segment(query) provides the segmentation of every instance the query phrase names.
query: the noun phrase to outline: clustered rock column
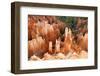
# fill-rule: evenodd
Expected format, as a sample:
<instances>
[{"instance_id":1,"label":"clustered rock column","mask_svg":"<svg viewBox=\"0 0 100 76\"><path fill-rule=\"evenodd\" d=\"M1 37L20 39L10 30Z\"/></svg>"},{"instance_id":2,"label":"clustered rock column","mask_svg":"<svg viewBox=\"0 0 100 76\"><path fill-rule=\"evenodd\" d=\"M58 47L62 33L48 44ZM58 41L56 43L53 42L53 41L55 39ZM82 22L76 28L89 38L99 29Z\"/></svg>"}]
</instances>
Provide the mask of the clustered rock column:
<instances>
[{"instance_id":1,"label":"clustered rock column","mask_svg":"<svg viewBox=\"0 0 100 76\"><path fill-rule=\"evenodd\" d=\"M56 18L55 17L51 18L53 17L43 16L44 17L38 16L29 16L28 31L28 52L29 60L42 60L63 59L72 59L83 58L87 58L88 42L87 44L88 40L88 36L87 32L84 36L79 34L77 37L77 39L75 40L73 35L71 29L67 27L62 27L65 25L60 21L56 20ZM63 34L60 33L62 28L65 28ZM64 40L62 40L61 36L64 37ZM53 19L55 20L53 22L52 18Z\"/></svg>"}]
</instances>

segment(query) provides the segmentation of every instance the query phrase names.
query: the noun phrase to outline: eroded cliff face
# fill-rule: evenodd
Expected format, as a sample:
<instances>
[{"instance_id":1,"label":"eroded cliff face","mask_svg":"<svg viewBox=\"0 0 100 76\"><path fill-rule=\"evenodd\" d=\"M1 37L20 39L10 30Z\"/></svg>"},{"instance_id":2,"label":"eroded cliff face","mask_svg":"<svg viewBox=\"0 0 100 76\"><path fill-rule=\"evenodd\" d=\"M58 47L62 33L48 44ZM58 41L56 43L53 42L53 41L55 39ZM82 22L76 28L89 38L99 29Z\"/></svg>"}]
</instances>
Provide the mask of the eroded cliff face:
<instances>
[{"instance_id":1,"label":"eroded cliff face","mask_svg":"<svg viewBox=\"0 0 100 76\"><path fill-rule=\"evenodd\" d=\"M72 59L83 58L87 58L88 48L88 35L87 30L77 34L76 35L74 34L73 33L71 28L67 27L67 24L58 19L57 17L53 16L35 16L29 15L28 18L28 54L29 60L42 60L63 59ZM86 24L86 20L80 20L78 17L77 25L78 29L80 27L82 23ZM84 30L82 29L78 31ZM82 22L79 22L80 21Z\"/></svg>"}]
</instances>

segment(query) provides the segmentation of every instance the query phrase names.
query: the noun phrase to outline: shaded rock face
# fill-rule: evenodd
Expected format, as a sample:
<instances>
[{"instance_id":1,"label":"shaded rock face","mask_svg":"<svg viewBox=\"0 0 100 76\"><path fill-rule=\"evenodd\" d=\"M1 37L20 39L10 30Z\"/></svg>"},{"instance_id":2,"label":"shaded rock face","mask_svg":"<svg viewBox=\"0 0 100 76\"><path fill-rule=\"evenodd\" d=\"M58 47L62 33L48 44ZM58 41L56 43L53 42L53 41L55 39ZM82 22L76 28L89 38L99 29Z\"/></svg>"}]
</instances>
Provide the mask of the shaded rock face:
<instances>
[{"instance_id":1,"label":"shaded rock face","mask_svg":"<svg viewBox=\"0 0 100 76\"><path fill-rule=\"evenodd\" d=\"M87 54L88 48L88 33L85 33L84 36L79 34L75 35L74 36L71 30L71 28L66 27L66 24L58 19L57 17L53 16L35 16L29 15L28 18L28 56L30 60L42 60L59 59L71 59L80 58L84 58L84 55L85 54L85 59ZM76 23L79 24L76 26L80 26L80 22ZM83 21L84 24L87 22ZM81 52L82 50L84 51L82 52ZM86 52L84 52L85 49ZM83 54L81 53L85 53L84 54ZM63 30L63 34L62 32ZM78 39L75 39L76 38ZM80 55L77 55L78 54Z\"/></svg>"},{"instance_id":2,"label":"shaded rock face","mask_svg":"<svg viewBox=\"0 0 100 76\"><path fill-rule=\"evenodd\" d=\"M48 47L48 45L47 45L45 40L43 39L41 38L43 37L38 37L29 41L28 42L28 50L29 54L28 52L30 58L33 54L34 54L40 57L42 57L42 56L46 51L47 53Z\"/></svg>"},{"instance_id":3,"label":"shaded rock face","mask_svg":"<svg viewBox=\"0 0 100 76\"><path fill-rule=\"evenodd\" d=\"M78 45L84 50L88 51L88 34L87 33L83 36L84 35L79 35L77 41Z\"/></svg>"}]
</instances>

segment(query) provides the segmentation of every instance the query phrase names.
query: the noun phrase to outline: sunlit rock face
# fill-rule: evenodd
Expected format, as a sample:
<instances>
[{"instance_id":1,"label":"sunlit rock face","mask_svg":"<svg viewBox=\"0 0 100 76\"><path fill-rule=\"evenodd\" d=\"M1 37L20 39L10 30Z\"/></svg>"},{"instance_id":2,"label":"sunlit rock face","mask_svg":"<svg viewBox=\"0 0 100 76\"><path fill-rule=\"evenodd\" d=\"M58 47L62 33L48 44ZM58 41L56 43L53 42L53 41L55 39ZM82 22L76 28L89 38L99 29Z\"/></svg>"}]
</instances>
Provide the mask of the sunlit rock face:
<instances>
[{"instance_id":1,"label":"sunlit rock face","mask_svg":"<svg viewBox=\"0 0 100 76\"><path fill-rule=\"evenodd\" d=\"M31 14L28 18L28 56L29 60L34 60L32 61L41 60L46 60L63 59L76 59L87 58L88 56L88 32L84 31L80 33L74 35L72 29L72 28L67 27L65 23L59 20L57 17L53 16L31 16ZM79 18L77 18L78 22L77 20L77 26L75 26L79 28L81 25L82 24L87 24L87 22L85 19L84 21ZM81 31L85 29L80 29L82 30L78 30Z\"/></svg>"}]
</instances>

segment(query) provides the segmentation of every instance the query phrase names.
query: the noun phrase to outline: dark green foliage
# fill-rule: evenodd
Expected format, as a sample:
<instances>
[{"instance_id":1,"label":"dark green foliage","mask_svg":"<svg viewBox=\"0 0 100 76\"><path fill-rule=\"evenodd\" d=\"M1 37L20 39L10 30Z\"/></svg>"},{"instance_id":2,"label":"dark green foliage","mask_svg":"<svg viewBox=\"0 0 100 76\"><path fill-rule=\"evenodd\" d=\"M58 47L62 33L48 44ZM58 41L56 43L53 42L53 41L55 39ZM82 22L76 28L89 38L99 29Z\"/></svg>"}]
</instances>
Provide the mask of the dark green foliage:
<instances>
[{"instance_id":1,"label":"dark green foliage","mask_svg":"<svg viewBox=\"0 0 100 76\"><path fill-rule=\"evenodd\" d=\"M80 27L77 27L78 18L80 18L82 20L87 20L87 17L74 17L66 16L68 17L64 16L58 16L57 18L61 21L65 23L65 26L63 27L67 27L71 29L73 34L75 34L80 33L80 32L79 28L84 29L82 28L87 29L87 24L81 24ZM62 35L64 32L63 30L65 29L63 29L61 32Z\"/></svg>"},{"instance_id":2,"label":"dark green foliage","mask_svg":"<svg viewBox=\"0 0 100 76\"><path fill-rule=\"evenodd\" d=\"M59 16L58 19L62 21L66 24L65 27L67 27L71 29L73 33L74 32L75 34L76 25L77 21L77 17L69 17L63 16ZM63 30L62 33L64 32Z\"/></svg>"}]
</instances>

